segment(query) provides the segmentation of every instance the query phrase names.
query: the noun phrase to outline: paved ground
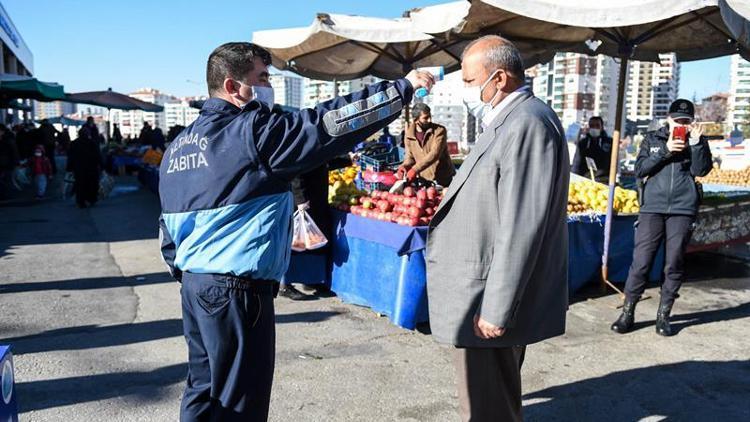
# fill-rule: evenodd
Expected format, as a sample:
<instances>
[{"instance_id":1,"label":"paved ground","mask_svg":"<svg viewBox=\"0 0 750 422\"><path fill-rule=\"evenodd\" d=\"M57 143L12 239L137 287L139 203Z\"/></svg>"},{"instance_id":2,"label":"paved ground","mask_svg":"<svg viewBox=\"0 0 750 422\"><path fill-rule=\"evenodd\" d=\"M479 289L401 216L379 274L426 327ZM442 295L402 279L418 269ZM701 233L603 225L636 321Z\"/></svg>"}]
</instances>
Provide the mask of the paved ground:
<instances>
[{"instance_id":1,"label":"paved ground","mask_svg":"<svg viewBox=\"0 0 750 422\"><path fill-rule=\"evenodd\" d=\"M120 180L114 196L91 210L78 210L70 203L52 199L41 202L21 200L0 205L0 344L12 343L16 357L17 390L23 421L176 421L187 353L181 335L178 284L169 280L158 257L156 235L157 200L151 193L138 190L134 180ZM649 299L638 307L639 330L627 336L612 335L607 328L616 315L614 295L597 297L597 288L576 297L568 315L567 335L530 347L523 373L527 421L750 420L750 269L744 262L711 255L691 256L692 277L675 309L679 335L669 339L658 338L652 330L657 301ZM341 303L337 298L320 298L303 303L277 299L278 324L277 365L271 413L273 421L457 421L453 376L449 350L436 345L429 336L400 329L366 309Z\"/></svg>"}]
</instances>

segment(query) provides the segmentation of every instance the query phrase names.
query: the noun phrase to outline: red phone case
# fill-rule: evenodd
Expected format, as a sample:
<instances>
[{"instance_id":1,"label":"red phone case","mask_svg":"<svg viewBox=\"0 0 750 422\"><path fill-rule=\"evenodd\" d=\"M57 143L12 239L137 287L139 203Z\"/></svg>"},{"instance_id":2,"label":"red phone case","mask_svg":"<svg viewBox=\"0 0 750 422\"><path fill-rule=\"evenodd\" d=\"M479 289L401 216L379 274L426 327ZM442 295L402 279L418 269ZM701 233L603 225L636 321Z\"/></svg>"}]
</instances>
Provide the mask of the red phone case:
<instances>
[{"instance_id":1,"label":"red phone case","mask_svg":"<svg viewBox=\"0 0 750 422\"><path fill-rule=\"evenodd\" d=\"M681 140L685 141L686 139L687 131L687 127L683 126L678 126L673 129L673 134L672 138Z\"/></svg>"}]
</instances>

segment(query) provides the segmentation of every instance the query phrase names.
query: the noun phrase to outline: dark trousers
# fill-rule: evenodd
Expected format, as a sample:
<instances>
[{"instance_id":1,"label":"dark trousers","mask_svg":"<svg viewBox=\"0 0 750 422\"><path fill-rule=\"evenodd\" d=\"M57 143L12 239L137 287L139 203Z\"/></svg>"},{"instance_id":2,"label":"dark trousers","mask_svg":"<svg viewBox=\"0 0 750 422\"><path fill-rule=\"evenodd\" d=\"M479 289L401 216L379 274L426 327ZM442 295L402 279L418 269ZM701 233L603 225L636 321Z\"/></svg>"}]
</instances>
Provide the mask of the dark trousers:
<instances>
[{"instance_id":1,"label":"dark trousers","mask_svg":"<svg viewBox=\"0 0 750 422\"><path fill-rule=\"evenodd\" d=\"M93 173L85 172L87 173L79 173L77 172L73 174L75 178L74 185L74 190L76 197L76 203L82 207L87 205L96 203L98 198L99 184L99 174L95 172Z\"/></svg>"},{"instance_id":2,"label":"dark trousers","mask_svg":"<svg viewBox=\"0 0 750 422\"><path fill-rule=\"evenodd\" d=\"M686 249L692 233L692 227L695 220L694 216L643 213L639 216L635 236L635 246L633 258L625 288L626 297L630 300L635 301L639 299L644 292L652 265L656 255L663 241L665 245L665 257L664 278L661 288L661 301L672 304L678 296L678 292L684 279L684 260Z\"/></svg>"},{"instance_id":3,"label":"dark trousers","mask_svg":"<svg viewBox=\"0 0 750 422\"><path fill-rule=\"evenodd\" d=\"M260 282L248 283L229 276L184 273L182 279L182 301L184 333L187 341L189 355L187 383L182 402L180 416L181 422L208 421L242 421L252 422L267 421L275 359L275 336L273 295L274 285L270 282Z\"/></svg>"},{"instance_id":4,"label":"dark trousers","mask_svg":"<svg viewBox=\"0 0 750 422\"><path fill-rule=\"evenodd\" d=\"M457 348L454 352L454 364L456 369L460 414L462 422L469 422L522 421L522 409L521 368L525 355L525 346L503 348Z\"/></svg>"}]
</instances>

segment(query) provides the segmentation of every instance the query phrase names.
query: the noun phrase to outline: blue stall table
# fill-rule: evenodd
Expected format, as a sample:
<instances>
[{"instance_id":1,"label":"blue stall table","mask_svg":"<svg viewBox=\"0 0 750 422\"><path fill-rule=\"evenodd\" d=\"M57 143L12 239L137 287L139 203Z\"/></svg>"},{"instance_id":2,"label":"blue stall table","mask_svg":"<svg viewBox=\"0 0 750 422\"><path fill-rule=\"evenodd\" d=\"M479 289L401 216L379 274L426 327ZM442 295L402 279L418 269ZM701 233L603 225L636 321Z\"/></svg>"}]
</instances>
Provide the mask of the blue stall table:
<instances>
[{"instance_id":1,"label":"blue stall table","mask_svg":"<svg viewBox=\"0 0 750 422\"><path fill-rule=\"evenodd\" d=\"M151 166L145 165L138 171L138 178L141 183L146 187L153 192L158 195L159 175L159 168Z\"/></svg>"},{"instance_id":2,"label":"blue stall table","mask_svg":"<svg viewBox=\"0 0 750 422\"><path fill-rule=\"evenodd\" d=\"M332 255L333 265L331 277L331 288L343 301L372 308L374 311L387 315L392 322L407 329L414 329L417 323L427 321L426 278L425 260L423 253L425 247L427 230L424 226L415 228L368 219L337 211L332 211L335 231L332 241Z\"/></svg>"}]
</instances>

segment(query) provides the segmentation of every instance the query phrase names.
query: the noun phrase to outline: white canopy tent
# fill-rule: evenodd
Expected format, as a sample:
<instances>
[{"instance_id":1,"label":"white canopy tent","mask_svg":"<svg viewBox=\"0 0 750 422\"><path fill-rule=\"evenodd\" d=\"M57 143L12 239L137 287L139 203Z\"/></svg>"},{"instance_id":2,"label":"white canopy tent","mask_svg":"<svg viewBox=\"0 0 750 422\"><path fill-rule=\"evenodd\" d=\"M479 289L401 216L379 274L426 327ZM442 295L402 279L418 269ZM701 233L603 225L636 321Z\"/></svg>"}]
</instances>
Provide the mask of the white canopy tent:
<instances>
[{"instance_id":1,"label":"white canopy tent","mask_svg":"<svg viewBox=\"0 0 750 422\"><path fill-rule=\"evenodd\" d=\"M610 190L605 229L605 246L602 269L603 280L617 290L608 280L608 261L615 183L618 167L620 136L624 104L625 78L628 61L632 59L657 61L659 53L676 53L678 59L683 61L704 59L739 53L746 59L750 58L750 2L746 0L624 0L592 2L588 0L474 0L470 2L461 1L411 11L410 17L418 29L446 42L492 34L502 35L520 45L545 46L561 51L605 54L620 59L620 73L609 185Z\"/></svg>"}]
</instances>

